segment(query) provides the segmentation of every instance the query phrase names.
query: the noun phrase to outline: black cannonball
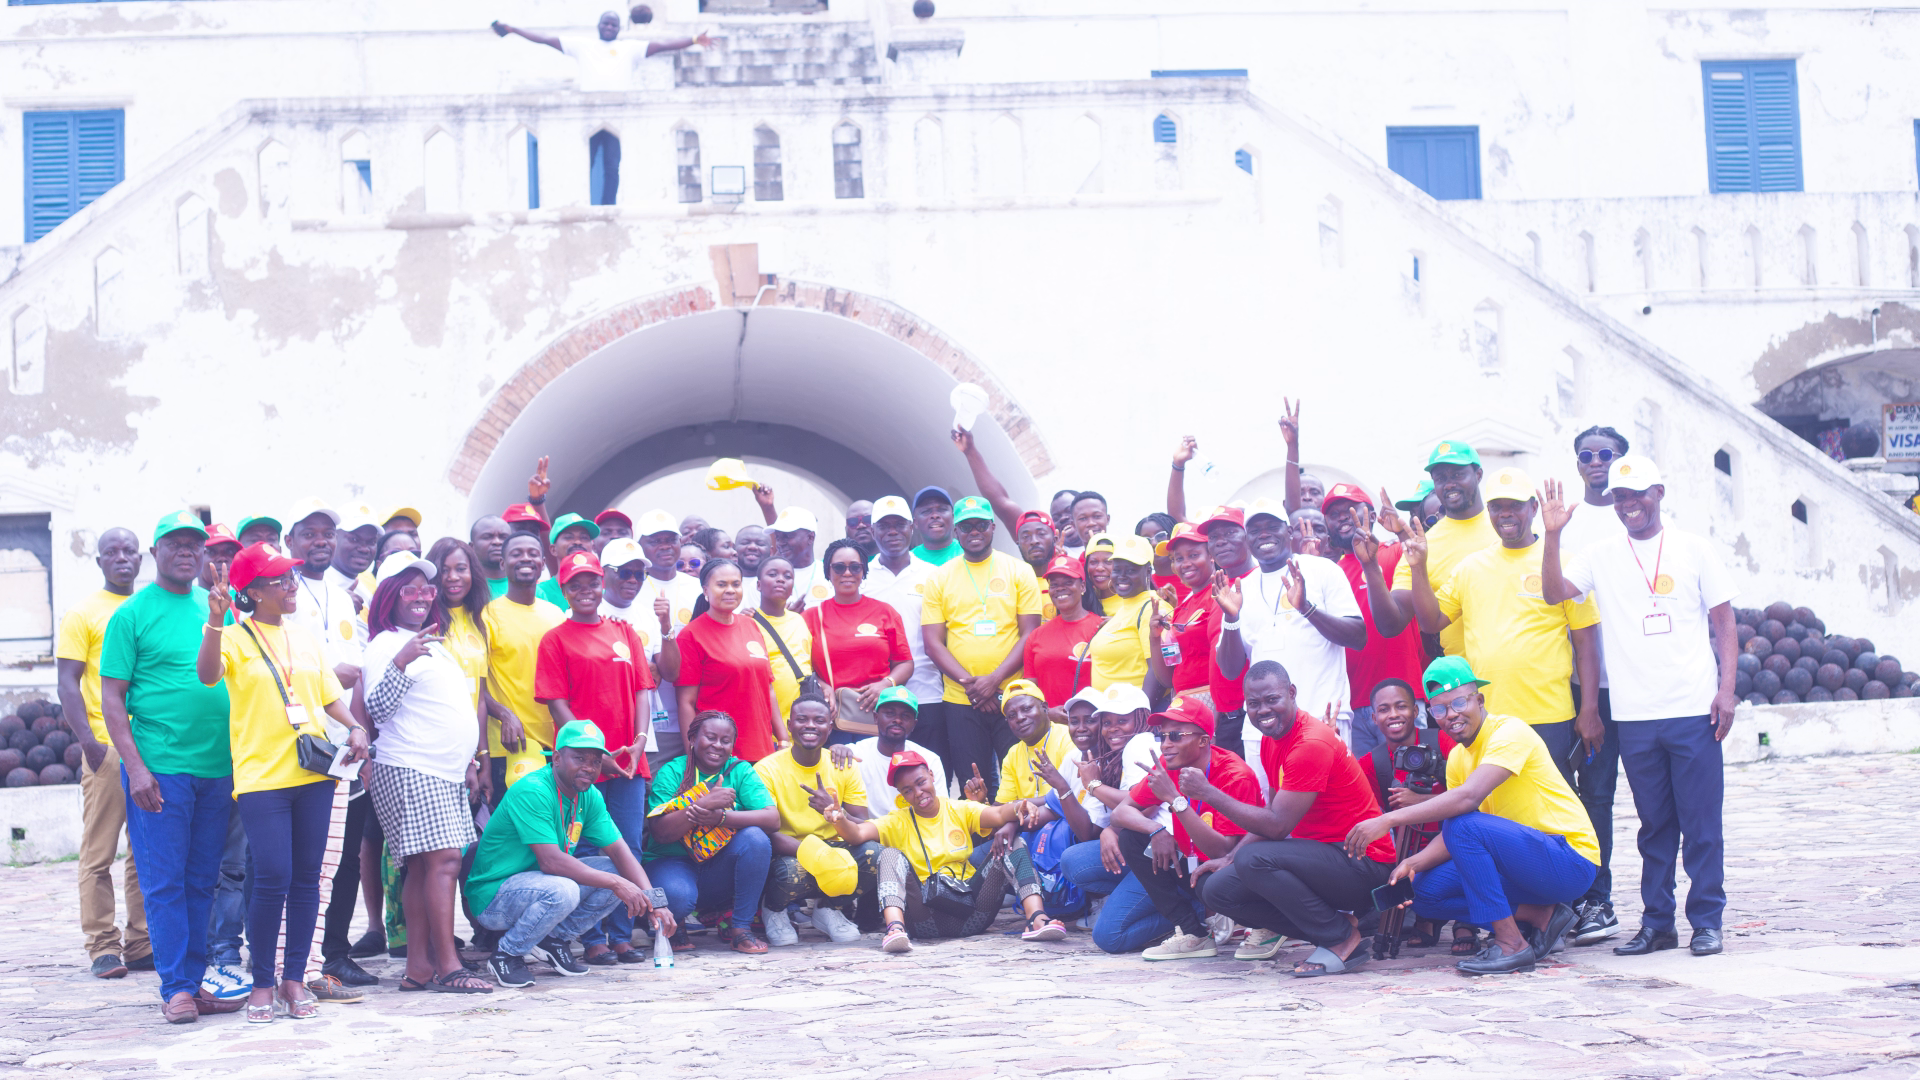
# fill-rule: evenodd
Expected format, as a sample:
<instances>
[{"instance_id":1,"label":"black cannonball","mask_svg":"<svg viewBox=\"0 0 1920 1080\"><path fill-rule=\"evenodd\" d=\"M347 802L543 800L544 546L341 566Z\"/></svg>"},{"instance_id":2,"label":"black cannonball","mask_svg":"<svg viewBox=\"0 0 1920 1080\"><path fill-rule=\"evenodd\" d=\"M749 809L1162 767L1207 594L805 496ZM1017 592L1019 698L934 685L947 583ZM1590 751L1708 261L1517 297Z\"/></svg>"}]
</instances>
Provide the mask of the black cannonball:
<instances>
[{"instance_id":1,"label":"black cannonball","mask_svg":"<svg viewBox=\"0 0 1920 1080\"><path fill-rule=\"evenodd\" d=\"M68 746L63 755L63 762L78 775L82 767L84 759L84 753L81 746L76 742Z\"/></svg>"},{"instance_id":2,"label":"black cannonball","mask_svg":"<svg viewBox=\"0 0 1920 1080\"><path fill-rule=\"evenodd\" d=\"M1850 687L1843 686L1833 692L1833 700L1836 702L1849 702L1859 700L1859 695L1857 691Z\"/></svg>"},{"instance_id":3,"label":"black cannonball","mask_svg":"<svg viewBox=\"0 0 1920 1080\"><path fill-rule=\"evenodd\" d=\"M1762 669L1782 676L1793 667L1793 662L1781 654L1776 653L1766 656L1762 662Z\"/></svg>"},{"instance_id":4,"label":"black cannonball","mask_svg":"<svg viewBox=\"0 0 1920 1080\"><path fill-rule=\"evenodd\" d=\"M1793 606L1783 601L1777 601L1764 608L1765 617L1784 623L1793 619L1795 611Z\"/></svg>"},{"instance_id":5,"label":"black cannonball","mask_svg":"<svg viewBox=\"0 0 1920 1080\"><path fill-rule=\"evenodd\" d=\"M1902 674L1900 662L1895 657L1881 655L1872 673L1875 679L1886 684L1890 687L1899 682Z\"/></svg>"},{"instance_id":6,"label":"black cannonball","mask_svg":"<svg viewBox=\"0 0 1920 1080\"><path fill-rule=\"evenodd\" d=\"M1771 700L1783 687L1782 680L1777 673L1767 670L1763 670L1753 676L1753 691Z\"/></svg>"},{"instance_id":7,"label":"black cannonball","mask_svg":"<svg viewBox=\"0 0 1920 1080\"><path fill-rule=\"evenodd\" d=\"M40 744L40 736L29 730L22 729L12 732L7 738L7 747L24 752Z\"/></svg>"},{"instance_id":8,"label":"black cannonball","mask_svg":"<svg viewBox=\"0 0 1920 1080\"><path fill-rule=\"evenodd\" d=\"M1802 655L1798 660L1794 662L1794 667L1806 670L1811 674L1817 671L1821 665L1820 660L1812 656Z\"/></svg>"},{"instance_id":9,"label":"black cannonball","mask_svg":"<svg viewBox=\"0 0 1920 1080\"><path fill-rule=\"evenodd\" d=\"M1785 624L1778 619L1768 618L1759 624L1756 629L1759 634L1773 641L1785 636Z\"/></svg>"},{"instance_id":10,"label":"black cannonball","mask_svg":"<svg viewBox=\"0 0 1920 1080\"><path fill-rule=\"evenodd\" d=\"M39 772L39 784L43 786L68 784L76 781L76 774L64 764L55 762L46 766Z\"/></svg>"},{"instance_id":11,"label":"black cannonball","mask_svg":"<svg viewBox=\"0 0 1920 1080\"><path fill-rule=\"evenodd\" d=\"M1744 671L1737 671L1735 676L1734 689L1737 696L1744 698L1752 691L1752 676Z\"/></svg>"},{"instance_id":12,"label":"black cannonball","mask_svg":"<svg viewBox=\"0 0 1920 1080\"><path fill-rule=\"evenodd\" d=\"M1879 700L1889 698L1890 690L1886 684L1877 680L1869 680L1860 691L1860 695L1863 700Z\"/></svg>"},{"instance_id":13,"label":"black cannonball","mask_svg":"<svg viewBox=\"0 0 1920 1080\"><path fill-rule=\"evenodd\" d=\"M1798 659L1802 654L1801 645L1799 641L1789 636L1783 635L1773 640L1773 655L1783 656L1790 662Z\"/></svg>"},{"instance_id":14,"label":"black cannonball","mask_svg":"<svg viewBox=\"0 0 1920 1080\"><path fill-rule=\"evenodd\" d=\"M1785 632L1787 637L1797 640L1803 640L1809 635L1809 631L1805 625L1797 620L1786 623Z\"/></svg>"},{"instance_id":15,"label":"black cannonball","mask_svg":"<svg viewBox=\"0 0 1920 1080\"><path fill-rule=\"evenodd\" d=\"M1737 644L1744 647L1747 641L1756 635L1757 631L1752 627L1745 624L1736 624L1736 638Z\"/></svg>"},{"instance_id":16,"label":"black cannonball","mask_svg":"<svg viewBox=\"0 0 1920 1080\"><path fill-rule=\"evenodd\" d=\"M1829 646L1822 656L1822 664L1835 666L1844 670L1851 665L1851 657L1843 650L1832 646L1830 641Z\"/></svg>"},{"instance_id":17,"label":"black cannonball","mask_svg":"<svg viewBox=\"0 0 1920 1080\"><path fill-rule=\"evenodd\" d=\"M1857 668L1849 668L1845 674L1845 687L1858 695L1869 680L1867 673Z\"/></svg>"},{"instance_id":18,"label":"black cannonball","mask_svg":"<svg viewBox=\"0 0 1920 1080\"><path fill-rule=\"evenodd\" d=\"M1782 689L1773 698L1771 703L1775 705L1783 705L1800 703L1801 698L1790 689Z\"/></svg>"},{"instance_id":19,"label":"black cannonball","mask_svg":"<svg viewBox=\"0 0 1920 1080\"><path fill-rule=\"evenodd\" d=\"M1869 674L1874 671L1879 661L1878 654L1867 651L1863 651L1855 656L1851 666Z\"/></svg>"},{"instance_id":20,"label":"black cannonball","mask_svg":"<svg viewBox=\"0 0 1920 1080\"><path fill-rule=\"evenodd\" d=\"M1748 653L1764 658L1772 653L1772 643L1767 637L1757 634L1745 643L1744 650Z\"/></svg>"},{"instance_id":21,"label":"black cannonball","mask_svg":"<svg viewBox=\"0 0 1920 1080\"><path fill-rule=\"evenodd\" d=\"M1816 671L1815 680L1817 684L1831 692L1840 688L1845 685L1846 668L1834 663L1825 663Z\"/></svg>"},{"instance_id":22,"label":"black cannonball","mask_svg":"<svg viewBox=\"0 0 1920 1080\"><path fill-rule=\"evenodd\" d=\"M1811 703L1824 703L1833 701L1833 692L1825 687L1816 685L1809 689L1804 697L1804 701Z\"/></svg>"},{"instance_id":23,"label":"black cannonball","mask_svg":"<svg viewBox=\"0 0 1920 1080\"><path fill-rule=\"evenodd\" d=\"M56 762L57 758L53 751L44 745L32 747L27 751L25 757L25 766L37 772Z\"/></svg>"},{"instance_id":24,"label":"black cannonball","mask_svg":"<svg viewBox=\"0 0 1920 1080\"><path fill-rule=\"evenodd\" d=\"M1761 658L1750 653L1742 652L1736 657L1736 667L1738 671L1751 674L1760 670L1762 663Z\"/></svg>"},{"instance_id":25,"label":"black cannonball","mask_svg":"<svg viewBox=\"0 0 1920 1080\"><path fill-rule=\"evenodd\" d=\"M1782 681L1784 689L1793 693L1798 697L1804 699L1805 695L1814 684L1812 674L1803 668L1795 667L1786 672L1782 677Z\"/></svg>"},{"instance_id":26,"label":"black cannonball","mask_svg":"<svg viewBox=\"0 0 1920 1080\"><path fill-rule=\"evenodd\" d=\"M1748 695L1744 700L1749 704L1759 706L1767 705L1771 703L1767 697L1757 692Z\"/></svg>"},{"instance_id":27,"label":"black cannonball","mask_svg":"<svg viewBox=\"0 0 1920 1080\"><path fill-rule=\"evenodd\" d=\"M9 788L25 787L38 785L38 774L33 770L22 766L9 771L6 777L6 783Z\"/></svg>"}]
</instances>

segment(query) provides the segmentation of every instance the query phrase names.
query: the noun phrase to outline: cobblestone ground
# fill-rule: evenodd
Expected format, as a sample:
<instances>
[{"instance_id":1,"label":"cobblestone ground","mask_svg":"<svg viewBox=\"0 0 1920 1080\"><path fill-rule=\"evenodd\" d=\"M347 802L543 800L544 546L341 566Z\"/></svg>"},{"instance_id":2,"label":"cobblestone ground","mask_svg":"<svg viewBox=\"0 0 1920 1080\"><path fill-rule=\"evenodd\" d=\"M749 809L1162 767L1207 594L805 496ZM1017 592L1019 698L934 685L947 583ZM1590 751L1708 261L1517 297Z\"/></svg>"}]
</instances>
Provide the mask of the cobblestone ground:
<instances>
[{"instance_id":1,"label":"cobblestone ground","mask_svg":"<svg viewBox=\"0 0 1920 1080\"><path fill-rule=\"evenodd\" d=\"M618 969L480 997L395 993L399 961L368 965L386 979L362 1005L325 1007L320 1018L249 1027L233 1014L174 1029L160 1022L153 974L101 982L85 975L71 864L0 869L0 1075L169 1076L550 1077L1025 1077L1230 1078L1304 1075L1582 1077L1920 1075L1920 870L1909 825L1920 805L1920 757L1899 755L1758 764L1730 769L1728 953L1698 960L1682 950L1631 961L1602 948L1577 949L1529 974L1469 981L1439 949L1374 964L1351 976L1295 981L1273 964L1215 960L1156 965L1100 953L1084 932L1056 945L1027 945L1001 933L884 957L873 937L842 947L803 931L802 945L752 959L704 945L670 973ZM1637 925L1636 823L1622 783L1616 896L1625 932Z\"/></svg>"}]
</instances>

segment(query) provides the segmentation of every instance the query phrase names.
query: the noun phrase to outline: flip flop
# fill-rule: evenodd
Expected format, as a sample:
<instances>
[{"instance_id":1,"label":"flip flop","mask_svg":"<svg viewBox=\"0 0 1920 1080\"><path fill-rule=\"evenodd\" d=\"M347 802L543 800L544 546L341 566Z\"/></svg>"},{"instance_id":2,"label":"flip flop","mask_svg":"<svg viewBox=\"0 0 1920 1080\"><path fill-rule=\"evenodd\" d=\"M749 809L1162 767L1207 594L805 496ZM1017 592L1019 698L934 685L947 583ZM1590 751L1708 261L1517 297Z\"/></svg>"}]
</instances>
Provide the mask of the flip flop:
<instances>
[{"instance_id":1,"label":"flip flop","mask_svg":"<svg viewBox=\"0 0 1920 1080\"><path fill-rule=\"evenodd\" d=\"M1320 970L1294 970L1291 974L1297 978L1307 978L1349 973L1364 965L1372 955L1364 939L1351 957L1344 960L1329 949L1318 947L1300 963L1321 965Z\"/></svg>"},{"instance_id":2,"label":"flip flop","mask_svg":"<svg viewBox=\"0 0 1920 1080\"><path fill-rule=\"evenodd\" d=\"M398 991L403 992L423 992L429 990L428 983L418 981L410 976L403 975L398 985Z\"/></svg>"},{"instance_id":3,"label":"flip flop","mask_svg":"<svg viewBox=\"0 0 1920 1080\"><path fill-rule=\"evenodd\" d=\"M432 992L459 994L482 994L491 993L494 988L492 983L467 970L460 968L432 979L427 986Z\"/></svg>"}]
</instances>

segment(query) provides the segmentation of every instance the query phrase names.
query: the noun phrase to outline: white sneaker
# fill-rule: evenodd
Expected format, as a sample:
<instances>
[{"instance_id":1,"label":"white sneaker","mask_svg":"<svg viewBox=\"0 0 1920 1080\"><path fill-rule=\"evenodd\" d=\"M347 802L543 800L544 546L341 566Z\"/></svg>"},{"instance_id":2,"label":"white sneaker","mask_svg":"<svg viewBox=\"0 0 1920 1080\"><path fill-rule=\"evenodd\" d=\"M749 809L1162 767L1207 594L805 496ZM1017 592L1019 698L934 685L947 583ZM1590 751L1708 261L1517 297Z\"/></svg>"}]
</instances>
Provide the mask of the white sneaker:
<instances>
[{"instance_id":1,"label":"white sneaker","mask_svg":"<svg viewBox=\"0 0 1920 1080\"><path fill-rule=\"evenodd\" d=\"M1149 961L1162 961L1192 958L1210 958L1216 956L1216 946L1211 936L1191 935L1176 927L1175 932L1159 945L1148 948L1142 954L1143 959Z\"/></svg>"},{"instance_id":2,"label":"white sneaker","mask_svg":"<svg viewBox=\"0 0 1920 1080\"><path fill-rule=\"evenodd\" d=\"M790 923L797 928L812 928L814 924L812 915L807 907L802 905L793 905L786 910Z\"/></svg>"},{"instance_id":3,"label":"white sneaker","mask_svg":"<svg viewBox=\"0 0 1920 1080\"><path fill-rule=\"evenodd\" d=\"M860 940L861 934L857 927L838 910L830 907L821 906L815 908L812 914L812 920L814 928L821 930L835 943L845 943Z\"/></svg>"},{"instance_id":4,"label":"white sneaker","mask_svg":"<svg viewBox=\"0 0 1920 1080\"><path fill-rule=\"evenodd\" d=\"M1257 961L1273 959L1281 950L1284 943L1284 934L1260 928L1249 928L1242 942L1233 954L1235 960Z\"/></svg>"},{"instance_id":5,"label":"white sneaker","mask_svg":"<svg viewBox=\"0 0 1920 1080\"><path fill-rule=\"evenodd\" d=\"M209 995L219 1000L234 1000L249 997L252 987L251 977L244 974L233 965L208 965L203 973L202 989Z\"/></svg>"},{"instance_id":6,"label":"white sneaker","mask_svg":"<svg viewBox=\"0 0 1920 1080\"><path fill-rule=\"evenodd\" d=\"M777 911L763 907L761 912L764 927L769 944L776 947L797 945L798 941L797 933L785 910Z\"/></svg>"}]
</instances>

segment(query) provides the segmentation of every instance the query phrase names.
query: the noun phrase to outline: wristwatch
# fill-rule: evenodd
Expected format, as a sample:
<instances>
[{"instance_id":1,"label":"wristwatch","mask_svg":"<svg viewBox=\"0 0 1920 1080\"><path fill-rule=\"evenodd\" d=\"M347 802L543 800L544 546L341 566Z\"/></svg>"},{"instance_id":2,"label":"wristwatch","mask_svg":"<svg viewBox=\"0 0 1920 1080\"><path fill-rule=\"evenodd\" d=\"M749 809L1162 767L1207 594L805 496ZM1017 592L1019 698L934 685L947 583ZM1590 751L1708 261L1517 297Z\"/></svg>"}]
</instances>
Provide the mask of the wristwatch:
<instances>
[{"instance_id":1,"label":"wristwatch","mask_svg":"<svg viewBox=\"0 0 1920 1080\"><path fill-rule=\"evenodd\" d=\"M1101 787L1105 786L1103 781L1099 779L1095 779L1085 784L1085 791L1090 792L1095 791Z\"/></svg>"},{"instance_id":2,"label":"wristwatch","mask_svg":"<svg viewBox=\"0 0 1920 1080\"><path fill-rule=\"evenodd\" d=\"M1189 800L1183 795L1178 796L1169 804L1174 813L1181 813L1187 811L1190 807Z\"/></svg>"}]
</instances>

